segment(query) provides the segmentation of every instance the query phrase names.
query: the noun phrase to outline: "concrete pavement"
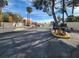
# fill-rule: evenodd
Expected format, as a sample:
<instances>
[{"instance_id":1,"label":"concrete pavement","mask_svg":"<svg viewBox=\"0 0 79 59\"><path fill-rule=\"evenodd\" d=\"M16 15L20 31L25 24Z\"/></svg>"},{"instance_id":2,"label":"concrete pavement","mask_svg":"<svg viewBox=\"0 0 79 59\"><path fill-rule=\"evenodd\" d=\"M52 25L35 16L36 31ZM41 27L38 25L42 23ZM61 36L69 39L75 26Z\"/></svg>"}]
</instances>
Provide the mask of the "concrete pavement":
<instances>
[{"instance_id":1,"label":"concrete pavement","mask_svg":"<svg viewBox=\"0 0 79 59\"><path fill-rule=\"evenodd\" d=\"M75 33L71 32L72 33L69 33L71 38L67 40L59 39L60 40L61 40L69 45L76 47L77 47L78 44L79 46L79 33Z\"/></svg>"}]
</instances>

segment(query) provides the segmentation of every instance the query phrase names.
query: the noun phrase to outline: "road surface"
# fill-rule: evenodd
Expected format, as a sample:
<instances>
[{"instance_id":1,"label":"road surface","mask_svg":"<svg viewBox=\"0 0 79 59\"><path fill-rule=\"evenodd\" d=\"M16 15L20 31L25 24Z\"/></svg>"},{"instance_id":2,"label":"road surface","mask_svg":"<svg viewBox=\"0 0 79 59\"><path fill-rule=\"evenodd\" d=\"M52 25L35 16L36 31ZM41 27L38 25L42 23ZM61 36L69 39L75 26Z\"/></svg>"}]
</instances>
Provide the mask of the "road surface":
<instances>
[{"instance_id":1,"label":"road surface","mask_svg":"<svg viewBox=\"0 0 79 59\"><path fill-rule=\"evenodd\" d=\"M30 31L26 31L12 32L0 34L0 57L5 58L5 57L8 58L8 57L11 58L40 58L55 57L72 57L71 52L72 54L72 52L75 47L74 46L67 43L61 39L60 39L53 37L50 31L42 31L32 30Z\"/></svg>"}]
</instances>

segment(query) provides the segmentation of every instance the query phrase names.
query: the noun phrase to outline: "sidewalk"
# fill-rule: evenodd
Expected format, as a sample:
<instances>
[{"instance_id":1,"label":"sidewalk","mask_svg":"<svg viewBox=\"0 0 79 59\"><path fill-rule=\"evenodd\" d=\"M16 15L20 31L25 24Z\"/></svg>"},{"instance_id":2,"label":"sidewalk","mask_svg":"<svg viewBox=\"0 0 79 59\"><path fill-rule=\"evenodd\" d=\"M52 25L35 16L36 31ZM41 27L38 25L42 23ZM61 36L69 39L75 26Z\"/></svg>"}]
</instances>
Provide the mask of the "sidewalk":
<instances>
[{"instance_id":1,"label":"sidewalk","mask_svg":"<svg viewBox=\"0 0 79 59\"><path fill-rule=\"evenodd\" d=\"M79 46L79 33L72 33L74 32L68 34L70 34L70 39L58 39L65 43L72 46L77 47L78 44Z\"/></svg>"},{"instance_id":2,"label":"sidewalk","mask_svg":"<svg viewBox=\"0 0 79 59\"><path fill-rule=\"evenodd\" d=\"M26 26L24 27L4 27L6 28L0 27L0 33L10 32L19 31L27 31L31 28Z\"/></svg>"},{"instance_id":3,"label":"sidewalk","mask_svg":"<svg viewBox=\"0 0 79 59\"><path fill-rule=\"evenodd\" d=\"M22 25L24 24L17 23L15 28L15 24L9 23L5 23L1 26L0 27L0 33L10 32L17 31L25 31L29 29L31 27L27 26Z\"/></svg>"}]
</instances>

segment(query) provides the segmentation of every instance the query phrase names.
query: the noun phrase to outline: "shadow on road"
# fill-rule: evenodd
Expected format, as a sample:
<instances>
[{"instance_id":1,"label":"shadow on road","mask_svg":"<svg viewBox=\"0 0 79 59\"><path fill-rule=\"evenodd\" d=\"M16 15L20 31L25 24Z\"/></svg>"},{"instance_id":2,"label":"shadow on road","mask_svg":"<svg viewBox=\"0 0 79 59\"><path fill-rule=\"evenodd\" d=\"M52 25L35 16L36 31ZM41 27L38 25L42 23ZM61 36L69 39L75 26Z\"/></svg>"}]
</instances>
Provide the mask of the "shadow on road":
<instances>
[{"instance_id":1,"label":"shadow on road","mask_svg":"<svg viewBox=\"0 0 79 59\"><path fill-rule=\"evenodd\" d=\"M64 43L56 38L53 37L50 32L42 31L44 32L38 31L40 32L35 32L27 34L25 34L21 36L22 35L19 36L10 38L3 40L0 41L0 57L5 58L5 57L8 58L6 57L16 58L14 57L19 58L47 58L50 57L48 58L57 57L67 57L65 58L69 57L73 57L72 56L71 54L74 48L73 46L68 45L65 43Z\"/></svg>"}]
</instances>

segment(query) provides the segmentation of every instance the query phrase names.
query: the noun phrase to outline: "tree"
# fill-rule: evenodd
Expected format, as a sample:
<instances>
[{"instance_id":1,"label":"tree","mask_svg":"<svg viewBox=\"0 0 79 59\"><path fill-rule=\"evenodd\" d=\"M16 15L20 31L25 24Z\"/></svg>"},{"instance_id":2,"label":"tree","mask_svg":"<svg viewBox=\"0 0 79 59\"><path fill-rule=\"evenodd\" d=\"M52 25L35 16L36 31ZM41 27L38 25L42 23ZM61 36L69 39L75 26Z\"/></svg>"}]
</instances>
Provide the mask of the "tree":
<instances>
[{"instance_id":1,"label":"tree","mask_svg":"<svg viewBox=\"0 0 79 59\"><path fill-rule=\"evenodd\" d=\"M26 9L28 13L27 16L27 20L29 18L30 21L30 15L32 11L32 7L27 7ZM31 25L29 24L28 23L27 21L27 24L28 25Z\"/></svg>"},{"instance_id":2,"label":"tree","mask_svg":"<svg viewBox=\"0 0 79 59\"><path fill-rule=\"evenodd\" d=\"M50 16L54 15L53 16L53 17L57 25L57 21L55 13L55 4L56 0L33 0L33 5L36 9L43 10L43 12L45 12Z\"/></svg>"},{"instance_id":3,"label":"tree","mask_svg":"<svg viewBox=\"0 0 79 59\"><path fill-rule=\"evenodd\" d=\"M67 7L66 4L68 1L69 0L62 0L62 11L63 17L62 15L63 22L64 24L64 12L67 16L68 18L68 15L66 7Z\"/></svg>"},{"instance_id":4,"label":"tree","mask_svg":"<svg viewBox=\"0 0 79 59\"><path fill-rule=\"evenodd\" d=\"M75 16L71 15L67 17L66 20L68 22L79 22L79 16ZM74 18L74 19L73 20L73 18Z\"/></svg>"},{"instance_id":5,"label":"tree","mask_svg":"<svg viewBox=\"0 0 79 59\"><path fill-rule=\"evenodd\" d=\"M63 20L62 20L64 24L64 12L68 17L68 14L66 10L66 4L68 0L58 0L60 1L54 0L34 0L33 5L35 6L33 7L37 7L35 8L41 10L42 8L45 13L46 11L49 16L53 15L53 17L56 23L57 23L56 14L55 10L57 10L59 14L60 11L61 12L63 16L62 15ZM56 4L57 5L60 3L61 6L60 7L58 6L57 8Z\"/></svg>"},{"instance_id":6,"label":"tree","mask_svg":"<svg viewBox=\"0 0 79 59\"><path fill-rule=\"evenodd\" d=\"M9 22L13 23L14 19L14 14L12 12L8 12L9 18Z\"/></svg>"},{"instance_id":7,"label":"tree","mask_svg":"<svg viewBox=\"0 0 79 59\"><path fill-rule=\"evenodd\" d=\"M56 13L61 13L62 15L62 20L64 24L64 15L65 13L68 18L67 7L68 0L60 0L60 1L55 4L58 5L59 4L61 6L56 6L55 9L57 10Z\"/></svg>"},{"instance_id":8,"label":"tree","mask_svg":"<svg viewBox=\"0 0 79 59\"><path fill-rule=\"evenodd\" d=\"M30 15L32 11L32 8L31 7L27 7L26 9L29 14L29 19L30 17Z\"/></svg>"},{"instance_id":9,"label":"tree","mask_svg":"<svg viewBox=\"0 0 79 59\"><path fill-rule=\"evenodd\" d=\"M14 14L14 18L15 26L16 28L16 24L21 21L23 17L19 14Z\"/></svg>"},{"instance_id":10,"label":"tree","mask_svg":"<svg viewBox=\"0 0 79 59\"><path fill-rule=\"evenodd\" d=\"M63 22L64 24L64 12L66 12L65 1L66 0L62 0L62 7L63 5L62 11L63 17L62 15Z\"/></svg>"},{"instance_id":11,"label":"tree","mask_svg":"<svg viewBox=\"0 0 79 59\"><path fill-rule=\"evenodd\" d=\"M72 15L74 15L74 7L75 7L79 6L79 0L71 0L68 2L68 6L71 7L72 7Z\"/></svg>"},{"instance_id":12,"label":"tree","mask_svg":"<svg viewBox=\"0 0 79 59\"><path fill-rule=\"evenodd\" d=\"M2 14L2 8L6 6L7 4L8 6L8 1L6 0L0 0L0 14ZM0 19L0 27L1 25L2 16Z\"/></svg>"},{"instance_id":13,"label":"tree","mask_svg":"<svg viewBox=\"0 0 79 59\"><path fill-rule=\"evenodd\" d=\"M3 22L9 22L9 18L7 17L9 17L8 13L3 13Z\"/></svg>"},{"instance_id":14,"label":"tree","mask_svg":"<svg viewBox=\"0 0 79 59\"><path fill-rule=\"evenodd\" d=\"M2 11L2 8L6 6L7 4L8 6L8 1L6 0L0 0L0 11Z\"/></svg>"},{"instance_id":15,"label":"tree","mask_svg":"<svg viewBox=\"0 0 79 59\"><path fill-rule=\"evenodd\" d=\"M70 7L72 7L72 16L73 18L71 19L75 20L74 15L74 8L78 6L79 6L79 0L69 0L68 5Z\"/></svg>"}]
</instances>

